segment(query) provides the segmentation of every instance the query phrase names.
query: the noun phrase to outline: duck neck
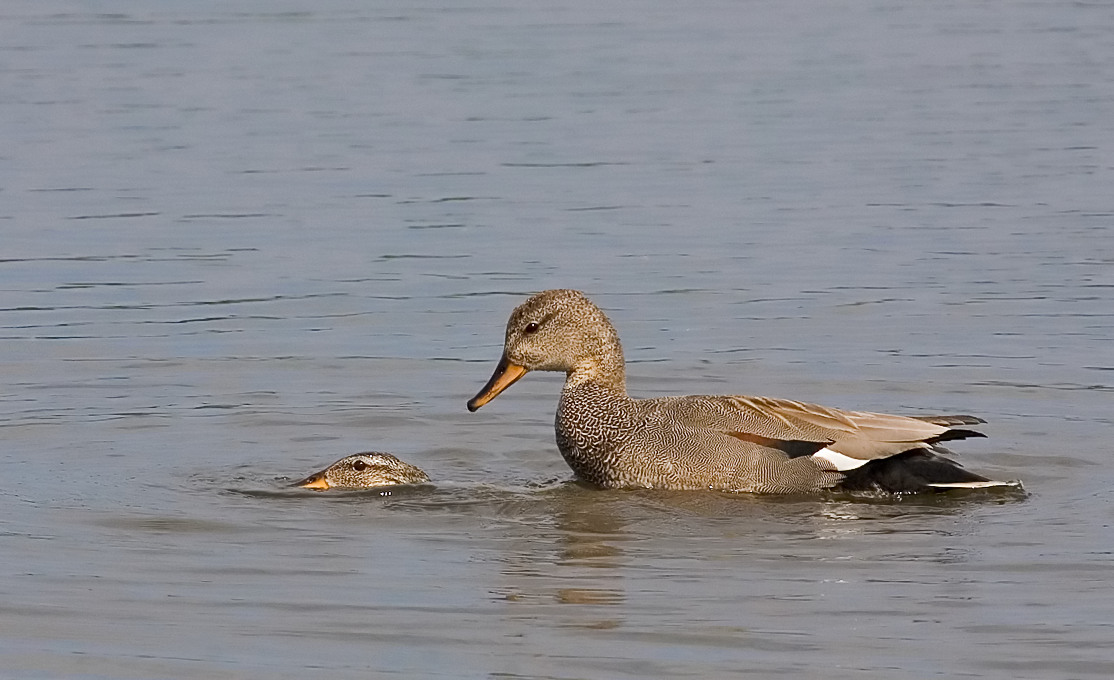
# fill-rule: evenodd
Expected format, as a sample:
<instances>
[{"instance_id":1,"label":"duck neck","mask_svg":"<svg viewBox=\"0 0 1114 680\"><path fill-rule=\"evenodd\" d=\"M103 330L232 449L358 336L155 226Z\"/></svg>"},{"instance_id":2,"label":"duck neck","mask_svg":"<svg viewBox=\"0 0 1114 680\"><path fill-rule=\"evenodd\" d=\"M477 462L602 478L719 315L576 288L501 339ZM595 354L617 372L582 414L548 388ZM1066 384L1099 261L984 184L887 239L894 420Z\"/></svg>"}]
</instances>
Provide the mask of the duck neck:
<instances>
[{"instance_id":1,"label":"duck neck","mask_svg":"<svg viewBox=\"0 0 1114 680\"><path fill-rule=\"evenodd\" d=\"M626 397L625 372L625 363L622 348L617 335L612 327L608 323L607 332L596 338L590 344L590 351L580 358L566 374L566 390L585 384L591 384L611 390Z\"/></svg>"}]
</instances>

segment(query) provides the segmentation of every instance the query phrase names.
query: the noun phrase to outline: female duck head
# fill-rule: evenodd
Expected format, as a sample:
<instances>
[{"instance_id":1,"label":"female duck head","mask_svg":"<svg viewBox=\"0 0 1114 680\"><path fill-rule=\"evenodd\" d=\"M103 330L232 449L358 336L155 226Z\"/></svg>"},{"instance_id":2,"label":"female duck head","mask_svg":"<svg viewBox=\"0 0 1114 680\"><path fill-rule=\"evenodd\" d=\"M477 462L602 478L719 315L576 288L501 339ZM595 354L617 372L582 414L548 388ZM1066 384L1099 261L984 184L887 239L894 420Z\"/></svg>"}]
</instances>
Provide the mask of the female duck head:
<instances>
[{"instance_id":1,"label":"female duck head","mask_svg":"<svg viewBox=\"0 0 1114 680\"><path fill-rule=\"evenodd\" d=\"M324 469L291 485L321 491L332 489L359 489L404 484L417 484L429 482L429 478L421 469L403 462L391 454L376 452L367 452L351 455L341 459Z\"/></svg>"}]
</instances>

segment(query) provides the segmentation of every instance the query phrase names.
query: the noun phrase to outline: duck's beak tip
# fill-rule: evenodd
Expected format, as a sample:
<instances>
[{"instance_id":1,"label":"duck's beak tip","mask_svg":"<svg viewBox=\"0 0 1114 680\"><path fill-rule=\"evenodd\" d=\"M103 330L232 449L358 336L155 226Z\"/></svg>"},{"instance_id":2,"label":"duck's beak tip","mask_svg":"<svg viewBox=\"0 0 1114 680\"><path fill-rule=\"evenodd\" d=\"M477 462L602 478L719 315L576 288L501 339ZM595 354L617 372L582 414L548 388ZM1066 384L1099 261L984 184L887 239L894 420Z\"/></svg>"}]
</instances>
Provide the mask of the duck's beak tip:
<instances>
[{"instance_id":1,"label":"duck's beak tip","mask_svg":"<svg viewBox=\"0 0 1114 680\"><path fill-rule=\"evenodd\" d=\"M326 478L326 475L322 473L317 473L290 485L293 487L297 487L309 489L317 491L323 491L331 488Z\"/></svg>"},{"instance_id":2,"label":"duck's beak tip","mask_svg":"<svg viewBox=\"0 0 1114 680\"><path fill-rule=\"evenodd\" d=\"M490 379L480 391L472 399L467 402L467 407L470 412L474 412L493 399L528 372L525 367L511 362L504 356L500 361Z\"/></svg>"}]
</instances>

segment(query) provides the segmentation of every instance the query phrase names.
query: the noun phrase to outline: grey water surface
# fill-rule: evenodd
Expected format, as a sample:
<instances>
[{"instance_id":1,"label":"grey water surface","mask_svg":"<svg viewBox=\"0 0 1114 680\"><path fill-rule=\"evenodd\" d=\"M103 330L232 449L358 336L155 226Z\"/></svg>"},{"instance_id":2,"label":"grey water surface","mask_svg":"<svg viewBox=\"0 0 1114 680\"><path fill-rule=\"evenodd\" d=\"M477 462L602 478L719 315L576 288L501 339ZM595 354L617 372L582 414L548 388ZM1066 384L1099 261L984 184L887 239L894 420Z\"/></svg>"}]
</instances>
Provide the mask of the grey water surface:
<instances>
[{"instance_id":1,"label":"grey water surface","mask_svg":"<svg viewBox=\"0 0 1114 680\"><path fill-rule=\"evenodd\" d=\"M0 8L0 678L1108 678L1114 675L1114 453L1114 7L1105 2L557 2L300 0L168 3L13 0ZM924 499L772 498L720 493L604 492L576 485L553 444L552 417L562 376L531 374L475 415L464 409L497 362L507 313L531 291L580 287L608 311L624 339L633 394L758 393L871 411L979 414L990 438L957 443L962 462L981 474L1024 481L1028 494L970 493ZM311 494L286 485L348 452L385 449L426 470L436 484L384 492Z\"/></svg>"}]
</instances>

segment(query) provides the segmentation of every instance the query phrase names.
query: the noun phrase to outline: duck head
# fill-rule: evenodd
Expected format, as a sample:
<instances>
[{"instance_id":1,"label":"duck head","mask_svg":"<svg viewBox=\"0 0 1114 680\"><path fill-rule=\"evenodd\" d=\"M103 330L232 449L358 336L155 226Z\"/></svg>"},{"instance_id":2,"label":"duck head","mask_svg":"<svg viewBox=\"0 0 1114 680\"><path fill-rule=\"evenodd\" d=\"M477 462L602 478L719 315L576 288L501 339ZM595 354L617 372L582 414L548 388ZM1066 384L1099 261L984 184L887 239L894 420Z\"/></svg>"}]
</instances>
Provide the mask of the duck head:
<instances>
[{"instance_id":1,"label":"duck head","mask_svg":"<svg viewBox=\"0 0 1114 680\"><path fill-rule=\"evenodd\" d=\"M491 378L475 397L468 402L468 409L474 412L495 397L530 371L564 371L570 379L592 379L624 385L624 375L622 349L616 331L604 313L581 292L567 289L553 289L536 294L514 309L507 323L503 354Z\"/></svg>"},{"instance_id":2,"label":"duck head","mask_svg":"<svg viewBox=\"0 0 1114 680\"><path fill-rule=\"evenodd\" d=\"M321 491L332 489L359 489L404 484L416 484L430 482L429 478L421 469L403 462L391 454L375 452L367 452L348 456L337 461L328 467L291 485Z\"/></svg>"}]
</instances>

